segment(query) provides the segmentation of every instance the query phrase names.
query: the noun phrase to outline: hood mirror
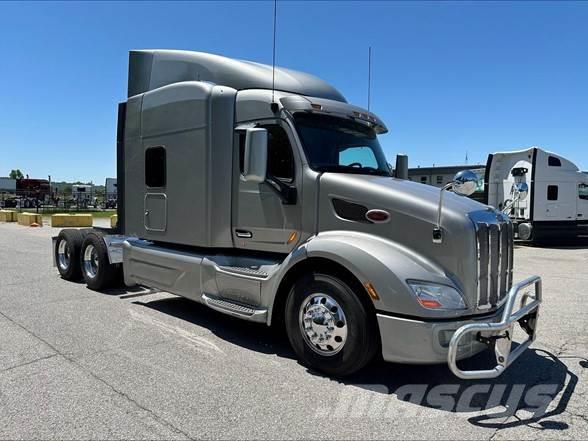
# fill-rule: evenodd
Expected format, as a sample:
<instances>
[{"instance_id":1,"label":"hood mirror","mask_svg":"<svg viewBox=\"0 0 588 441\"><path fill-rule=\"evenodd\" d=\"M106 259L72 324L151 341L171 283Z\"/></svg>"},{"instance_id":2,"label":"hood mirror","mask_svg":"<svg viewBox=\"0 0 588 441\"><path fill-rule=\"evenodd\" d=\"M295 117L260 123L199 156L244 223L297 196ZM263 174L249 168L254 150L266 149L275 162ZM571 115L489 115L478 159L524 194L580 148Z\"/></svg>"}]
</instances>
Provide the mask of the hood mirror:
<instances>
[{"instance_id":1,"label":"hood mirror","mask_svg":"<svg viewBox=\"0 0 588 441\"><path fill-rule=\"evenodd\" d=\"M453 181L441 188L437 213L437 222L433 230L433 243L439 244L443 242L443 232L441 226L441 222L443 202L443 195L446 190L452 189L455 194L462 196L468 196L474 193L477 187L478 176L473 171L469 170L462 170L455 175Z\"/></svg>"},{"instance_id":2,"label":"hood mirror","mask_svg":"<svg viewBox=\"0 0 588 441\"><path fill-rule=\"evenodd\" d=\"M462 196L469 196L474 193L477 187L477 183L478 179L477 175L471 170L464 170L457 173L454 178L452 182L452 188L455 193Z\"/></svg>"}]
</instances>

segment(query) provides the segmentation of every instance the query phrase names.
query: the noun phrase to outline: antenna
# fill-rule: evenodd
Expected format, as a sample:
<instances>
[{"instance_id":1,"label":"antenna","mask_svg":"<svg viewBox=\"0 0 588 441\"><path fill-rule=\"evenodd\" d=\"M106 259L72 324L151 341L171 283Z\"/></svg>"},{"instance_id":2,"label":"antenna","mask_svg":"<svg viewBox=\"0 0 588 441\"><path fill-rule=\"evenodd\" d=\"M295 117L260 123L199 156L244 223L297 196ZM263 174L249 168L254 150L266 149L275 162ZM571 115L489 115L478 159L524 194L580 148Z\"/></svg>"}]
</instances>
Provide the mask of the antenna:
<instances>
[{"instance_id":1,"label":"antenna","mask_svg":"<svg viewBox=\"0 0 588 441\"><path fill-rule=\"evenodd\" d=\"M276 35L277 13L277 0L274 0L273 17L273 46L272 51L273 49L272 60L272 98L271 109L275 114L278 110L278 106L274 99L275 89L275 70L276 48Z\"/></svg>"},{"instance_id":2,"label":"antenna","mask_svg":"<svg viewBox=\"0 0 588 441\"><path fill-rule=\"evenodd\" d=\"M367 108L369 114L370 108L370 101L371 95L370 97L371 87L371 46L369 46L368 51L368 77L367 98Z\"/></svg>"},{"instance_id":3,"label":"antenna","mask_svg":"<svg viewBox=\"0 0 588 441\"><path fill-rule=\"evenodd\" d=\"M465 161L466 166L468 163L468 151L466 150Z\"/></svg>"}]
</instances>

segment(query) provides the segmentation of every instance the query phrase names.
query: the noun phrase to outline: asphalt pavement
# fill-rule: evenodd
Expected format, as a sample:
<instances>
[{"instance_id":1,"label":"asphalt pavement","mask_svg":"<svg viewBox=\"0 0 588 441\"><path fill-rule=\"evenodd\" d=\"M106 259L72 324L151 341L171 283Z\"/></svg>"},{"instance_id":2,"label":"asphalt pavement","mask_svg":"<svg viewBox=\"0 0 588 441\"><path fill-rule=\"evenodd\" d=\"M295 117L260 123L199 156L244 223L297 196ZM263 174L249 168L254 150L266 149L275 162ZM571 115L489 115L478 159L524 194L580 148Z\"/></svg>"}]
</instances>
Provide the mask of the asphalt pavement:
<instances>
[{"instance_id":1,"label":"asphalt pavement","mask_svg":"<svg viewBox=\"0 0 588 441\"><path fill-rule=\"evenodd\" d=\"M501 376L493 381L462 381L453 376L446 366L403 366L376 361L361 372L343 381L316 374L297 362L285 338L270 328L227 317L202 305L165 293L148 291L137 288L94 292L83 284L63 281L52 264L50 237L59 231L50 227L32 228L0 223L0 439L379 439L586 439L588 435L587 373L588 361L588 246L515 247L515 281L536 273L543 277L544 301L541 312L538 337L534 345ZM486 361L483 355L465 363L473 367Z\"/></svg>"}]
</instances>

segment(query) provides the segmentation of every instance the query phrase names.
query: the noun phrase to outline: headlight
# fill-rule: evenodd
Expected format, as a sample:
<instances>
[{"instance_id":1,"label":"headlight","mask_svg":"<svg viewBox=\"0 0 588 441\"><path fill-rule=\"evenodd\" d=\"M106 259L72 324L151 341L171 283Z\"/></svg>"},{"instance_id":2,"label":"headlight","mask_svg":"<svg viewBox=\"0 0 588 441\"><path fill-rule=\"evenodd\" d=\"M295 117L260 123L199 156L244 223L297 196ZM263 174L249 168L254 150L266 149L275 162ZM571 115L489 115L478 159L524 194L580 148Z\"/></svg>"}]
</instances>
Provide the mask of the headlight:
<instances>
[{"instance_id":1,"label":"headlight","mask_svg":"<svg viewBox=\"0 0 588 441\"><path fill-rule=\"evenodd\" d=\"M423 282L409 281L408 283L420 304L427 309L446 309L455 310L466 309L465 303L460 293L455 289L451 287L443 285Z\"/></svg>"}]
</instances>

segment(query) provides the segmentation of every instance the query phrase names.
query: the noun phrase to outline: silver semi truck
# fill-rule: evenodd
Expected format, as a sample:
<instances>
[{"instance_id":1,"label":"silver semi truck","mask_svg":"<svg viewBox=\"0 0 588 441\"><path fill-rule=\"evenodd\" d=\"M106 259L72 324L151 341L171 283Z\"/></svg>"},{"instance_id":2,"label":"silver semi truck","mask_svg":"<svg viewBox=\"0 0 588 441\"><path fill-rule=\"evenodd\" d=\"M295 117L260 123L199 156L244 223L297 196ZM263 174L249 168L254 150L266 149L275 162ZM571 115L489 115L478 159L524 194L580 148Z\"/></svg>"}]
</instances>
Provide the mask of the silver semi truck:
<instances>
[{"instance_id":1,"label":"silver semi truck","mask_svg":"<svg viewBox=\"0 0 588 441\"><path fill-rule=\"evenodd\" d=\"M475 190L476 175L462 171L444 190L392 177L377 136L388 131L377 115L349 104L334 87L307 73L197 52L162 50L130 51L128 99L119 105L117 142L118 222L117 229L62 230L53 242L55 263L63 278L70 280L82 277L90 288L100 290L116 283L137 284L186 297L223 313L246 320L284 327L295 353L304 364L330 375L341 376L357 371L379 353L389 362L422 364L445 363L460 378L489 378L498 376L534 341L542 284L538 276L513 284L513 225L506 214L462 196ZM489 347L496 353L496 364L464 371L457 362ZM525 337L518 346L511 346L514 325L521 326Z\"/></svg>"}]
</instances>

